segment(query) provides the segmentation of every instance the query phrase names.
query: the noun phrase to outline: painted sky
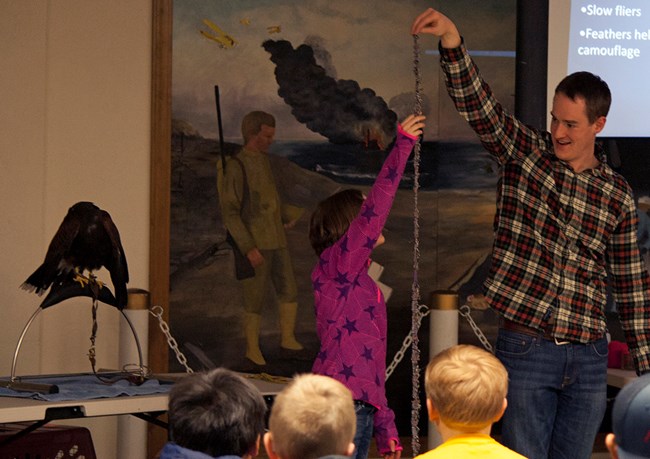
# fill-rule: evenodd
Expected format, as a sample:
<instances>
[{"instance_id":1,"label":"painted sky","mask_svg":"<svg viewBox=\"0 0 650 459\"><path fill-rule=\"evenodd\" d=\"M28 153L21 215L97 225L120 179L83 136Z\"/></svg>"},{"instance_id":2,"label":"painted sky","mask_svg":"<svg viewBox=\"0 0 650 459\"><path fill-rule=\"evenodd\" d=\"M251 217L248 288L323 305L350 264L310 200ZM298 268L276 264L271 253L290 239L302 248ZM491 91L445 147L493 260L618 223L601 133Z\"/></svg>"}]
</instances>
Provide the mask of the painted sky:
<instances>
[{"instance_id":1,"label":"painted sky","mask_svg":"<svg viewBox=\"0 0 650 459\"><path fill-rule=\"evenodd\" d=\"M278 94L278 85L274 77L275 66L261 44L268 39L290 41L294 48L304 43L312 44L316 51L317 62L324 67L328 75L338 79L354 80L363 88L371 88L401 117L410 112L415 84L413 73L413 39L409 33L410 25L415 16L429 6L437 7L452 17L459 16L458 27L466 27L470 35L485 30L481 39L474 42L475 47L513 48L514 37L492 32L487 25L495 20L512 22L515 1L486 1L477 12L477 2L466 1L426 2L418 0L345 1L337 0L174 0L172 105L173 117L187 121L205 137L217 138L217 126L213 87L219 84L225 139L232 141L240 141L240 118L249 111L259 109L273 113L278 119L277 138L289 140L323 140L322 136L311 131L294 119L290 109ZM437 100L439 93L438 56L422 55L421 69L429 119L429 133L438 132ZM215 33L203 23L204 19L210 20L236 41L235 46L223 49L218 43L203 36L200 31ZM436 49L438 43L429 35L420 39L422 49Z\"/></svg>"}]
</instances>

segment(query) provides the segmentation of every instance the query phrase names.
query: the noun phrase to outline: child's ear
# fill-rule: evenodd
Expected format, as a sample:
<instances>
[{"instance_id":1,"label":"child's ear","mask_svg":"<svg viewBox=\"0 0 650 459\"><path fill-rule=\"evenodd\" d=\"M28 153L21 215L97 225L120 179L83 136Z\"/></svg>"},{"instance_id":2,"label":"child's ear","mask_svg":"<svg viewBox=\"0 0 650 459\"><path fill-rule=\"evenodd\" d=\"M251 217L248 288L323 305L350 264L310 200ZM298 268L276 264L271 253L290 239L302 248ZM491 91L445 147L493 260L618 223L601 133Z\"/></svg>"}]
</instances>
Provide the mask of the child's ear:
<instances>
[{"instance_id":1,"label":"child's ear","mask_svg":"<svg viewBox=\"0 0 650 459\"><path fill-rule=\"evenodd\" d=\"M615 435L612 433L608 433L605 439L605 444L607 448L610 453L612 459L618 459L618 454L617 447L615 439Z\"/></svg>"},{"instance_id":2,"label":"child's ear","mask_svg":"<svg viewBox=\"0 0 650 459\"><path fill-rule=\"evenodd\" d=\"M500 411L495 417L493 421L493 423L494 423L500 420L502 417L507 407L507 399L505 398L504 397L502 407Z\"/></svg>"},{"instance_id":3,"label":"child's ear","mask_svg":"<svg viewBox=\"0 0 650 459\"><path fill-rule=\"evenodd\" d=\"M426 403L428 415L430 421L433 422L439 421L440 417L440 415L438 411L433 404L433 402L428 398L427 397L426 402Z\"/></svg>"},{"instance_id":4,"label":"child's ear","mask_svg":"<svg viewBox=\"0 0 650 459\"><path fill-rule=\"evenodd\" d=\"M274 452L273 448L273 444L272 433L267 431L264 435L263 440L264 446L268 456L271 459L280 459L278 455Z\"/></svg>"},{"instance_id":5,"label":"child's ear","mask_svg":"<svg viewBox=\"0 0 650 459\"><path fill-rule=\"evenodd\" d=\"M354 454L355 450L355 446L353 442L349 443L348 447L345 453L345 456L351 456Z\"/></svg>"},{"instance_id":6,"label":"child's ear","mask_svg":"<svg viewBox=\"0 0 650 459\"><path fill-rule=\"evenodd\" d=\"M258 435L255 444L247 453L244 457L248 457L253 458L257 457L259 453L261 439L261 435Z\"/></svg>"}]
</instances>

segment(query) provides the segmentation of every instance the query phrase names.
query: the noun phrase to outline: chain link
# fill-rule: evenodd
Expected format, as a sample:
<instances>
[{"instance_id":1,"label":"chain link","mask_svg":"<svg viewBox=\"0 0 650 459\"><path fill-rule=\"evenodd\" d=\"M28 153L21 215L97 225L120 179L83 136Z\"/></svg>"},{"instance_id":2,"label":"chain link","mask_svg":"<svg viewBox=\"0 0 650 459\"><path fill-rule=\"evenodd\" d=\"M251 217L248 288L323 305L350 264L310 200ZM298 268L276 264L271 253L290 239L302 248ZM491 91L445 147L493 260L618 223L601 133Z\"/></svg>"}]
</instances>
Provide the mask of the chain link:
<instances>
[{"instance_id":1,"label":"chain link","mask_svg":"<svg viewBox=\"0 0 650 459\"><path fill-rule=\"evenodd\" d=\"M468 304L459 307L459 315L466 319L475 334L485 349L492 353L494 353L493 347L485 335L476 323L471 316L471 310ZM386 381L391 376L397 366L403 359L408 349L412 343L412 335L409 333L405 338L400 349L396 353L391 363L387 366L386 373ZM419 327L423 318L430 314L431 310L425 305L420 305L419 310L419 316L417 324L419 330Z\"/></svg>"},{"instance_id":2,"label":"chain link","mask_svg":"<svg viewBox=\"0 0 650 459\"><path fill-rule=\"evenodd\" d=\"M479 340L483 345L485 349L494 354L494 350L491 344L485 335L475 322L471 316L471 308L466 304L459 308L459 314L466 319L472 329Z\"/></svg>"},{"instance_id":3,"label":"chain link","mask_svg":"<svg viewBox=\"0 0 650 459\"><path fill-rule=\"evenodd\" d=\"M407 347L411 345L412 379L411 431L412 435L412 448L414 456L418 454L420 449L419 434L419 415L421 407L419 394L420 374L420 356L418 332L422 318L420 300L420 289L418 277L420 253L419 242L420 227L419 218L418 197L420 170L421 141L417 141L413 150L413 164L414 168L413 183L413 232L414 236L413 243L413 269L414 279L411 300L411 331ZM413 68L415 80L415 97L414 112L417 116L422 114L422 92L420 70L420 57L419 36L413 35Z\"/></svg>"},{"instance_id":4,"label":"chain link","mask_svg":"<svg viewBox=\"0 0 650 459\"><path fill-rule=\"evenodd\" d=\"M166 337L169 346L175 353L178 362L182 364L188 373L194 372L187 363L187 358L180 350L177 342L171 334L169 326L162 317L163 310L161 306L158 305L151 307L150 314L158 319L160 329ZM468 305L464 305L459 308L459 314L466 319L478 339L489 352L494 353L493 347L485 335L471 317L471 310ZM392 361L386 368L386 381L391 376L398 365L404 358L413 340L412 335L410 332L404 339L401 347L396 353ZM422 321L431 311L427 306L421 304L418 309L417 328L419 329Z\"/></svg>"},{"instance_id":5,"label":"chain link","mask_svg":"<svg viewBox=\"0 0 650 459\"><path fill-rule=\"evenodd\" d=\"M399 351L395 355L391 364L387 367L386 372L386 381L391 376L397 366L403 359L408 349L411 345L413 340L411 332L405 337L405 338ZM418 330L423 318L430 314L430 311L426 305L419 305L418 314L417 325Z\"/></svg>"},{"instance_id":6,"label":"chain link","mask_svg":"<svg viewBox=\"0 0 650 459\"><path fill-rule=\"evenodd\" d=\"M194 372L187 363L187 359L185 355L180 350L177 342L171 334L170 329L168 325L162 317L163 309L160 305L155 305L149 310L150 314L158 319L160 329L166 337L168 345L175 353L178 362L182 364L186 370L186 372L190 374Z\"/></svg>"}]
</instances>

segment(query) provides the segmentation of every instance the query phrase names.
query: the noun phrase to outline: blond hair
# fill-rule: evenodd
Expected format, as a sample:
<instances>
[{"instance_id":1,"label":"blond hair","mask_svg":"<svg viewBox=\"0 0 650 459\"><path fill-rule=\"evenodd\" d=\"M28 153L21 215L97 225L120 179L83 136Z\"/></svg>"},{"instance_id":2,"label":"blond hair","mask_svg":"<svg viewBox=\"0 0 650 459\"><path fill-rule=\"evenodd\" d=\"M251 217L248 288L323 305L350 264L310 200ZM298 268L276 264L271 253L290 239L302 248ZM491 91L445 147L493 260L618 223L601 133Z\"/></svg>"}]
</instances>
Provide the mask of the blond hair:
<instances>
[{"instance_id":1,"label":"blond hair","mask_svg":"<svg viewBox=\"0 0 650 459\"><path fill-rule=\"evenodd\" d=\"M425 381L426 395L440 415L440 419L449 427L466 432L479 430L491 424L501 413L508 386L508 374L502 363L491 353L472 345L456 345L437 354L429 363L426 370Z\"/></svg>"},{"instance_id":2,"label":"blond hair","mask_svg":"<svg viewBox=\"0 0 650 459\"><path fill-rule=\"evenodd\" d=\"M344 385L330 377L312 374L297 375L292 381L274 400L269 422L269 430L273 436L274 452L283 459L311 459L328 455L343 454L353 440L356 428L356 418L352 394Z\"/></svg>"}]
</instances>

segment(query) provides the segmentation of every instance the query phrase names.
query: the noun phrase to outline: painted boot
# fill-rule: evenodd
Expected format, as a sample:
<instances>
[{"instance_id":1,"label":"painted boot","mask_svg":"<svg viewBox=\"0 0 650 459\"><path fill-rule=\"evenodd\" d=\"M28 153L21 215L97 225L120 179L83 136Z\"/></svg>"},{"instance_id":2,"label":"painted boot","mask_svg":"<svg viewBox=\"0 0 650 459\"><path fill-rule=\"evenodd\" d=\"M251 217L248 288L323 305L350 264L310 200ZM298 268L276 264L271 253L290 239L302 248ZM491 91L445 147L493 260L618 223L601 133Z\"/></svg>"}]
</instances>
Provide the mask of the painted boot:
<instances>
[{"instance_id":1,"label":"painted boot","mask_svg":"<svg viewBox=\"0 0 650 459\"><path fill-rule=\"evenodd\" d=\"M245 313L244 322L244 327L246 342L246 358L258 365L265 365L266 363L259 347L259 337L261 317L259 314Z\"/></svg>"},{"instance_id":2,"label":"painted boot","mask_svg":"<svg viewBox=\"0 0 650 459\"><path fill-rule=\"evenodd\" d=\"M279 304L279 311L281 334L281 347L285 349L298 351L303 349L303 347L296 339L294 333L298 304L295 301L291 303L283 303Z\"/></svg>"}]
</instances>

